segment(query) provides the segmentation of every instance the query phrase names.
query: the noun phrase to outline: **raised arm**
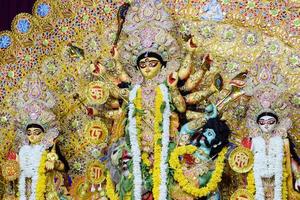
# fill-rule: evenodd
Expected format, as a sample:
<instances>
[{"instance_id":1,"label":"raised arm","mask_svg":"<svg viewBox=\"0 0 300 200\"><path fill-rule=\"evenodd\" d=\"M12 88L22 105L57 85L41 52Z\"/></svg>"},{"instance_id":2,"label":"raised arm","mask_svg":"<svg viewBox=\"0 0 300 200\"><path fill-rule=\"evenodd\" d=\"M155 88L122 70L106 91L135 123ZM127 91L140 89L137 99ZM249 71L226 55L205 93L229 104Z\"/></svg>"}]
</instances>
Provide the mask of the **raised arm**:
<instances>
[{"instance_id":1,"label":"raised arm","mask_svg":"<svg viewBox=\"0 0 300 200\"><path fill-rule=\"evenodd\" d=\"M186 44L187 53L184 59L178 72L179 79L182 80L186 80L188 78L192 71L192 55L195 50L198 47L193 43L192 38L188 40Z\"/></svg>"},{"instance_id":2,"label":"raised arm","mask_svg":"<svg viewBox=\"0 0 300 200\"><path fill-rule=\"evenodd\" d=\"M186 105L185 101L178 88L177 89L178 77L178 73L176 72L172 72L168 77L167 83L169 88L171 98L174 105L178 111L178 112L183 113L186 111Z\"/></svg>"},{"instance_id":3,"label":"raised arm","mask_svg":"<svg viewBox=\"0 0 300 200\"><path fill-rule=\"evenodd\" d=\"M197 87L201 82L203 78L206 73L210 68L210 67L212 60L211 60L209 55L208 54L203 57L203 61L202 61L200 69L198 70L194 73L189 76L184 85L181 89L181 90L186 91L191 91Z\"/></svg>"},{"instance_id":4,"label":"raised arm","mask_svg":"<svg viewBox=\"0 0 300 200\"><path fill-rule=\"evenodd\" d=\"M114 47L112 53L113 58L115 62L115 71L117 74L121 82L125 82L128 83L130 82L130 78L124 69L120 61L119 53L116 47Z\"/></svg>"}]
</instances>

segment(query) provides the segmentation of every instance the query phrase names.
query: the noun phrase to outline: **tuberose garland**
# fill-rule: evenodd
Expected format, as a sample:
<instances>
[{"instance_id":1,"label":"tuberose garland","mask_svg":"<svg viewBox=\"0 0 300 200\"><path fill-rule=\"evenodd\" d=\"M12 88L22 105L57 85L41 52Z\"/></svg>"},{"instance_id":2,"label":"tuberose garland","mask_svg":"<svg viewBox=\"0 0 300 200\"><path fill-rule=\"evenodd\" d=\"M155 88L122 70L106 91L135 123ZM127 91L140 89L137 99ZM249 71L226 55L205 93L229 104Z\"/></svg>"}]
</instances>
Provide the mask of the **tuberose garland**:
<instances>
[{"instance_id":1,"label":"tuberose garland","mask_svg":"<svg viewBox=\"0 0 300 200\"><path fill-rule=\"evenodd\" d=\"M181 146L176 148L171 154L169 162L171 167L175 170L174 177L174 178L179 184L182 189L189 194L190 194L196 197L203 197L208 195L212 192L216 190L219 182L221 181L222 175L224 168L224 162L227 149L228 148L224 147L217 157L215 164L215 168L209 181L206 185L206 186L199 188L192 185L184 175L180 161L178 157L183 155L186 154L190 154L194 153L197 149L197 147L192 145L187 145L189 146Z\"/></svg>"},{"instance_id":2,"label":"tuberose garland","mask_svg":"<svg viewBox=\"0 0 300 200\"><path fill-rule=\"evenodd\" d=\"M254 153L254 165L253 169L254 173L256 191L255 196L256 199L263 200L265 199L265 193L263 187L263 183L262 178L274 176L275 180L274 181L274 199L281 200L283 196L282 197L283 175L283 168L284 148L283 139L279 136L277 136L270 138L268 149L269 149L268 154L266 154L266 143L264 139L260 136L253 138L253 146L252 150Z\"/></svg>"},{"instance_id":3,"label":"tuberose garland","mask_svg":"<svg viewBox=\"0 0 300 200\"><path fill-rule=\"evenodd\" d=\"M45 152L44 147L43 145L23 145L20 150L19 153L19 159L21 171L19 179L19 186L20 200L26 200L26 177L30 177L32 180L31 188L31 193L30 198L33 199L43 199L42 197L43 197L45 190L44 185L46 184L42 184L44 180L45 170L45 160L42 160L47 158L43 157ZM41 198L37 198L39 196L43 195L42 196Z\"/></svg>"},{"instance_id":4,"label":"tuberose garland","mask_svg":"<svg viewBox=\"0 0 300 200\"><path fill-rule=\"evenodd\" d=\"M155 107L154 138L154 157L153 180L153 195L155 200L163 200L167 199L167 171L168 165L167 160L168 154L169 136L169 132L170 120L169 122L170 114L170 108L168 96L168 91L167 87L162 83L156 90ZM163 113L160 113L164 102L165 104ZM162 123L162 128L161 126Z\"/></svg>"},{"instance_id":5,"label":"tuberose garland","mask_svg":"<svg viewBox=\"0 0 300 200\"><path fill-rule=\"evenodd\" d=\"M136 109L135 111L134 99L136 98L137 92L140 87L140 85L136 85L130 92L129 97L129 108L128 117L129 127L128 125L129 136L131 148L132 157L133 165L134 178L133 179L133 195L135 200L140 200L142 195L142 174L140 165L141 163L141 152L139 147L138 136L136 120L135 113Z\"/></svg>"},{"instance_id":6,"label":"tuberose garland","mask_svg":"<svg viewBox=\"0 0 300 200\"><path fill-rule=\"evenodd\" d=\"M286 200L288 197L287 184L287 180L288 176L285 165L286 165L286 159L287 158L283 157L283 164L282 162L283 167L283 171L282 188L282 200ZM256 187L254 177L254 171L252 170L248 173L247 178L247 190L254 196L256 191L255 188Z\"/></svg>"}]
</instances>

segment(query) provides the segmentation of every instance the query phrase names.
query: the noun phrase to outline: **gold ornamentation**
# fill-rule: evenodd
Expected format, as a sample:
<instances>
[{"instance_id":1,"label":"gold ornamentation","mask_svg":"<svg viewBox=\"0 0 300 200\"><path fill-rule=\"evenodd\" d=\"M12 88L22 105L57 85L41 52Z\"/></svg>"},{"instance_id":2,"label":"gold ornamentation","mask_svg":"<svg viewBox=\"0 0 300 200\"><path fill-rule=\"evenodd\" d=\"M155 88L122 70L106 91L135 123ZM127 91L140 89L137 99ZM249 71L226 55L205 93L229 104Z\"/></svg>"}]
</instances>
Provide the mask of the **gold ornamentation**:
<instances>
[{"instance_id":1,"label":"gold ornamentation","mask_svg":"<svg viewBox=\"0 0 300 200\"><path fill-rule=\"evenodd\" d=\"M232 169L236 172L240 173L244 173L248 172L252 169L254 160L253 155L253 154L249 149L242 147L236 147L231 153L229 157L229 164Z\"/></svg>"},{"instance_id":2,"label":"gold ornamentation","mask_svg":"<svg viewBox=\"0 0 300 200\"><path fill-rule=\"evenodd\" d=\"M105 167L99 161L95 160L88 164L87 171L87 177L88 181L92 184L100 184L104 181L105 177L104 172Z\"/></svg>"},{"instance_id":3,"label":"gold ornamentation","mask_svg":"<svg viewBox=\"0 0 300 200\"><path fill-rule=\"evenodd\" d=\"M70 193L72 197L75 200L88 199L92 196L92 193L88 191L88 183L87 185L85 177L83 177L79 176L81 177L76 177L73 181L72 186L70 190Z\"/></svg>"},{"instance_id":4,"label":"gold ornamentation","mask_svg":"<svg viewBox=\"0 0 300 200\"><path fill-rule=\"evenodd\" d=\"M105 142L107 138L108 134L108 130L104 122L103 122L99 120L89 122L86 126L85 131L86 138L89 139L87 140L94 144L100 144Z\"/></svg>"},{"instance_id":5,"label":"gold ornamentation","mask_svg":"<svg viewBox=\"0 0 300 200\"><path fill-rule=\"evenodd\" d=\"M245 189L239 189L233 193L230 198L230 200L254 200L254 198L252 194Z\"/></svg>"},{"instance_id":6,"label":"gold ornamentation","mask_svg":"<svg viewBox=\"0 0 300 200\"><path fill-rule=\"evenodd\" d=\"M8 161L4 162L2 169L2 174L5 180L10 181L16 180L19 176L20 173L19 164L17 161L13 160L6 160Z\"/></svg>"},{"instance_id":7,"label":"gold ornamentation","mask_svg":"<svg viewBox=\"0 0 300 200\"><path fill-rule=\"evenodd\" d=\"M109 91L105 83L98 81L94 81L96 82L91 82L88 86L86 95L90 103L95 104L104 104L107 100L109 96Z\"/></svg>"}]
</instances>

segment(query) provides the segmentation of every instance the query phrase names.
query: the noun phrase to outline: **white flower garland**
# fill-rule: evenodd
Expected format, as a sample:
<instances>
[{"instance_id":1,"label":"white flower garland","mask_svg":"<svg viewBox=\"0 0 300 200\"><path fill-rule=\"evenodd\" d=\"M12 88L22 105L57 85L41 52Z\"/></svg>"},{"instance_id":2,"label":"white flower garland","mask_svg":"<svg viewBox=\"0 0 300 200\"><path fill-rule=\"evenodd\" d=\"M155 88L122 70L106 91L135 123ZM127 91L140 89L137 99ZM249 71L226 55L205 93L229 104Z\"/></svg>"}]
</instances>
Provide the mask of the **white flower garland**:
<instances>
[{"instance_id":1,"label":"white flower garland","mask_svg":"<svg viewBox=\"0 0 300 200\"><path fill-rule=\"evenodd\" d=\"M129 97L129 109L128 116L129 128L128 126L131 148L131 152L132 156L133 164L134 182L133 180L134 186L134 199L136 200L140 200L142 195L142 177L140 165L141 161L141 153L138 142L137 129L136 124L136 120L134 116L135 108L135 106L133 102L136 97L138 89L140 88L140 85L136 85L130 92Z\"/></svg>"},{"instance_id":2,"label":"white flower garland","mask_svg":"<svg viewBox=\"0 0 300 200\"><path fill-rule=\"evenodd\" d=\"M160 87L161 90L163 95L163 99L165 103L165 108L163 114L163 124L162 143L162 148L160 168L161 175L160 173L161 179L160 192L159 199L162 200L166 200L168 192L167 187L167 177L168 159L167 161L168 155L169 137L170 117L171 112L170 109L169 97L168 88L163 84L161 84Z\"/></svg>"},{"instance_id":3,"label":"white flower garland","mask_svg":"<svg viewBox=\"0 0 300 200\"><path fill-rule=\"evenodd\" d=\"M254 174L256 190L255 199L258 200L265 200L265 194L263 186L262 178L270 178L273 176L275 177L274 198L274 200L282 200L282 191L283 169L283 155L284 157L283 139L279 136L277 136L270 138L269 146L266 146L265 140L260 136L253 138L252 150L254 153ZM268 155L266 155L266 148L268 148Z\"/></svg>"},{"instance_id":4,"label":"white flower garland","mask_svg":"<svg viewBox=\"0 0 300 200\"><path fill-rule=\"evenodd\" d=\"M35 200L36 198L36 189L38 178L38 171L43 151L45 150L43 145L25 145L20 148L19 155L20 168L21 170L19 180L19 186L20 200L27 200L26 195L26 178L30 178L32 179L31 188L31 194L29 200Z\"/></svg>"},{"instance_id":5,"label":"white flower garland","mask_svg":"<svg viewBox=\"0 0 300 200\"><path fill-rule=\"evenodd\" d=\"M133 102L136 97L138 89L140 88L140 85L136 85L131 91L129 95L129 114L128 112L129 129L128 127L132 154L133 163L134 181L134 194L135 200L140 200L142 195L142 177L140 165L141 161L141 151L139 147L137 133L136 120L134 116L135 107ZM165 103L165 108L163 114L163 123L162 148L160 168L161 173L160 175L161 179L159 200L163 200L167 199L167 175L168 161L167 162L168 155L169 137L170 115L171 111L170 110L169 97L168 88L164 84L160 84L160 89L163 95L163 99Z\"/></svg>"}]
</instances>

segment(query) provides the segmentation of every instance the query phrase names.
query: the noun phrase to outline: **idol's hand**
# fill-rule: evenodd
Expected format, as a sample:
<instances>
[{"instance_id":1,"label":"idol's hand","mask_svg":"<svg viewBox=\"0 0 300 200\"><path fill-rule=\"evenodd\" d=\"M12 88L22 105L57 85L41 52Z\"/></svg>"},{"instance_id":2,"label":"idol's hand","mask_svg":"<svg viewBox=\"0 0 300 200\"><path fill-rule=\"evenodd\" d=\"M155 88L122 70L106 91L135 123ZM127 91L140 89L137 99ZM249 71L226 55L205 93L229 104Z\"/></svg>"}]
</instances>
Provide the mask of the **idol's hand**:
<instances>
[{"instance_id":1,"label":"idol's hand","mask_svg":"<svg viewBox=\"0 0 300 200\"><path fill-rule=\"evenodd\" d=\"M193 38L193 37L189 39L186 43L186 48L188 52L193 52L197 49L197 45L194 43Z\"/></svg>"},{"instance_id":2,"label":"idol's hand","mask_svg":"<svg viewBox=\"0 0 300 200\"><path fill-rule=\"evenodd\" d=\"M168 76L167 83L170 88L175 88L177 86L178 80L178 74L177 72L173 72Z\"/></svg>"},{"instance_id":3,"label":"idol's hand","mask_svg":"<svg viewBox=\"0 0 300 200\"><path fill-rule=\"evenodd\" d=\"M218 114L217 107L213 104L208 105L205 109L205 119L208 120L214 118L216 118Z\"/></svg>"},{"instance_id":4,"label":"idol's hand","mask_svg":"<svg viewBox=\"0 0 300 200\"><path fill-rule=\"evenodd\" d=\"M113 46L113 48L111 50L111 54L113 58L113 59L118 60L119 60L119 53L117 47L118 46Z\"/></svg>"},{"instance_id":5,"label":"idol's hand","mask_svg":"<svg viewBox=\"0 0 300 200\"><path fill-rule=\"evenodd\" d=\"M106 72L106 68L99 62L95 63L97 64L91 64L90 66L90 70L92 74L98 77L99 76L105 73Z\"/></svg>"},{"instance_id":6,"label":"idol's hand","mask_svg":"<svg viewBox=\"0 0 300 200\"><path fill-rule=\"evenodd\" d=\"M49 170L53 170L54 169L55 161L46 161L46 169Z\"/></svg>"}]
</instances>

